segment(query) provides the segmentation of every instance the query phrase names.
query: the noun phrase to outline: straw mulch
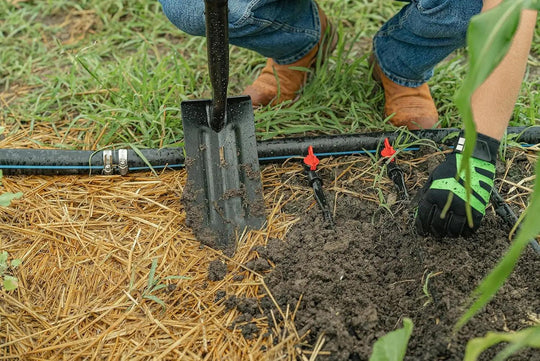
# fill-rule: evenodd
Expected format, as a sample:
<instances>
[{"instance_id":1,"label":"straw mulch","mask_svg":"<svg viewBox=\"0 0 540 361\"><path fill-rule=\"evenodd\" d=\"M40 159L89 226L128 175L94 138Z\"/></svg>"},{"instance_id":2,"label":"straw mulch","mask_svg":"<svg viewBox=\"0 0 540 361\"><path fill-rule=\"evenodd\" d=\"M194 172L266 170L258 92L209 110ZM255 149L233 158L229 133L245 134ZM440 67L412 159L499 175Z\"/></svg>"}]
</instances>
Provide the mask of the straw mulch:
<instances>
[{"instance_id":1,"label":"straw mulch","mask_svg":"<svg viewBox=\"0 0 540 361\"><path fill-rule=\"evenodd\" d=\"M158 177L146 172L125 176L32 176L4 177L1 192L23 192L24 196L9 207L0 209L0 251L7 250L11 258L21 258L23 263L13 272L19 280L19 287L10 293L0 288L0 359L49 360L105 359L154 360L293 360L297 355L308 361L310 355L294 349L301 341L301 337L295 332L292 312L282 311L287 321L272 333L268 333L266 319L252 320L261 331L250 340L244 337L235 321L239 311L226 309L223 300L216 300L217 291L225 291L227 296L262 297L264 286L261 275L243 266L257 255L250 250L256 245L263 245L269 237L283 237L294 222L294 217L281 213L279 193L272 189L279 182L275 169L268 168L265 175L266 203L269 212L267 228L242 236L234 256L228 259L222 252L200 246L184 223L185 215L180 199L186 176L185 171L163 171ZM51 140L34 134L31 143L22 131L17 136L2 141L2 147L38 147L36 139ZM225 261L228 268L225 278L220 281L209 281L208 276L209 263L217 259ZM148 283L153 259L158 261L154 279L167 287L149 293Z\"/></svg>"},{"instance_id":2,"label":"straw mulch","mask_svg":"<svg viewBox=\"0 0 540 361\"><path fill-rule=\"evenodd\" d=\"M294 165L264 167L263 178L268 224L262 231L255 231L241 237L237 251L231 259L222 253L200 245L184 224L185 214L180 199L186 176L184 171L165 171L157 176L148 173L132 174L128 176L48 176L4 177L2 191L23 192L24 196L9 207L0 209L0 251L7 250L12 258L21 258L23 262L14 272L19 280L19 287L10 293L0 289L0 359L47 360L109 359L158 360L315 360L320 345L312 345L312 352L301 351L298 345L303 341L294 328L294 310L279 310L286 322L268 334L265 318L252 320L260 330L253 338L244 337L235 321L239 311L226 309L223 301L215 299L219 291L225 291L227 296L260 298L266 292L262 275L247 268L245 264L258 255L251 248L265 244L270 237L283 238L297 219L282 210L289 199L284 199L283 187L294 197L295 192L309 192L308 188L287 184L287 178L301 171L301 166ZM335 192L353 193L339 180L344 173L358 172L356 176L349 173L347 183L359 177L378 181L378 187L391 187L389 181L380 176L378 167L362 170L370 161L367 156L360 162L348 160L341 163L324 159L322 167L340 166L341 171L329 187ZM226 277L220 281L209 281L208 266L216 259L224 260L228 267ZM166 287L149 293L148 283L153 259L158 261L155 276ZM528 197L527 185L516 184L519 201ZM411 168L425 161L426 157L406 162ZM367 193L357 196L378 198ZM171 276L182 276L182 279L166 279ZM7 145L19 146L18 140Z\"/></svg>"},{"instance_id":3,"label":"straw mulch","mask_svg":"<svg viewBox=\"0 0 540 361\"><path fill-rule=\"evenodd\" d=\"M272 213L266 230L243 237L233 258L226 258L221 252L201 247L184 224L185 215L179 200L185 180L185 172L166 171L158 177L144 174L125 177L42 177L38 176L5 178L3 184L6 191L22 191L25 196L11 207L2 209L0 227L1 249L24 261L15 273L21 283L15 292L0 291L0 359L20 358L29 360L76 359L180 359L207 360L228 359L235 360L292 359L294 352L289 349L300 341L292 323L284 325L276 336L264 337L261 331L256 339L246 340L237 329L230 328L236 316L236 311L227 311L222 302L215 302L216 294L221 290L243 297L261 297L262 276L242 266L256 254L250 251L254 245L263 244L269 236L282 237L292 223L292 218ZM224 279L216 282L207 280L208 263L216 259L226 259L228 271ZM148 280L153 258L159 261L154 277L169 287L148 294ZM259 328L265 329L266 321L254 320ZM148 295L156 297L166 305L165 309L156 301ZM164 279L169 276L183 276L187 279ZM242 281L232 281L238 275L245 276Z\"/></svg>"}]
</instances>

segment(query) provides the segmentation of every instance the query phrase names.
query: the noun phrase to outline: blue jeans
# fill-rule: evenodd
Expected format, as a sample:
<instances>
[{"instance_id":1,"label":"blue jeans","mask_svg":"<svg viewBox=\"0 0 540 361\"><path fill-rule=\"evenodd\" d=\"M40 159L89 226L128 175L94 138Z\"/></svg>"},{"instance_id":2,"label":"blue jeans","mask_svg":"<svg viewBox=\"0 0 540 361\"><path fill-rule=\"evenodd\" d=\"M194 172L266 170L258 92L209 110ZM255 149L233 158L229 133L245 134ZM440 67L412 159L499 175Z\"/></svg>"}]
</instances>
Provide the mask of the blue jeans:
<instances>
[{"instance_id":1,"label":"blue jeans","mask_svg":"<svg viewBox=\"0 0 540 361\"><path fill-rule=\"evenodd\" d=\"M303 57L318 43L320 36L320 23L317 6L313 0L229 0L229 42L234 45L253 50L266 57L272 58L279 64L289 64L295 62ZM181 30L192 35L201 36L205 35L204 0L160 0L166 15L173 24Z\"/></svg>"},{"instance_id":2,"label":"blue jeans","mask_svg":"<svg viewBox=\"0 0 540 361\"><path fill-rule=\"evenodd\" d=\"M382 26L373 41L374 53L385 75L398 84L411 87L420 86L432 76L434 66L456 49L465 46L466 32L471 17L479 13L483 4L483 0L400 0L408 3L392 18ZM302 58L316 45L320 38L320 24L317 7L314 0L229 0L229 43L253 50L266 57L272 58L279 64L290 64ZM184 32L202 37L205 33L204 0L160 0L165 13L172 23Z\"/></svg>"},{"instance_id":3,"label":"blue jeans","mask_svg":"<svg viewBox=\"0 0 540 361\"><path fill-rule=\"evenodd\" d=\"M433 74L433 67L455 50L465 46L467 29L471 18L481 12L483 0L410 0L396 15L383 25L374 38L373 43L374 53L382 70L389 79L398 84L410 87L417 87L426 82Z\"/></svg>"}]
</instances>

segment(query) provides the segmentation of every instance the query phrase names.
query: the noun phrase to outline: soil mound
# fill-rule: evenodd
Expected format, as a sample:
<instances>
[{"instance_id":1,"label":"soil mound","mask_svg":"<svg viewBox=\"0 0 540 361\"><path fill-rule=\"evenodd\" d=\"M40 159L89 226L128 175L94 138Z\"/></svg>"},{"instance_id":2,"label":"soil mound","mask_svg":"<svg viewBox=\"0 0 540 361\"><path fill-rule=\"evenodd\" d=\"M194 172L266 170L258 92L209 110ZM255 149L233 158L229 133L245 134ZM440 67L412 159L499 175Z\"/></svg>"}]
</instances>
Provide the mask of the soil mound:
<instances>
[{"instance_id":1,"label":"soil mound","mask_svg":"<svg viewBox=\"0 0 540 361\"><path fill-rule=\"evenodd\" d=\"M540 310L540 284L535 276L538 266L538 257L531 251L526 252L507 283L485 310L474 318L456 337L452 337L452 327L462 314L466 300L478 283L494 266L508 247L507 230L494 215L488 216L479 232L471 239L435 239L419 237L411 230L409 213L404 208L391 216L386 210L382 213L365 203L351 201L339 207L335 230L327 230L316 212L310 212L290 233L285 241L273 239L260 254L277 265L264 279L277 302L283 309L288 305L292 309L299 304L294 321L300 333L310 330L309 343L314 344L322 333L326 340L323 350L330 352L329 356L322 356L320 360L367 360L376 339L388 332L402 326L402 318L409 317L414 321L414 327L407 353L406 360L462 360L466 343L470 338L482 336L489 331L518 330L531 325ZM512 360L534 360L534 351L524 351ZM486 360L495 356L493 352L484 354Z\"/></svg>"}]
</instances>

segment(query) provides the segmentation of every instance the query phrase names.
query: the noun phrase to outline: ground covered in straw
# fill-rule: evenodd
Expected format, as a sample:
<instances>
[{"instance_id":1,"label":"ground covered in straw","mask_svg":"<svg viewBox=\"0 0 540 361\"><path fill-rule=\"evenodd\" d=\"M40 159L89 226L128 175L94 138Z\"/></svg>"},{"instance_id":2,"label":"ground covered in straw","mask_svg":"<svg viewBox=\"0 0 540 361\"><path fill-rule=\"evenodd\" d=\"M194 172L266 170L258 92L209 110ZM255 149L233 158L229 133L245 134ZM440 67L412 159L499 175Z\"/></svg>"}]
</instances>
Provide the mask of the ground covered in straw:
<instances>
[{"instance_id":1,"label":"ground covered in straw","mask_svg":"<svg viewBox=\"0 0 540 361\"><path fill-rule=\"evenodd\" d=\"M121 176L20 176L3 178L3 191L23 192L24 196L0 212L0 250L7 250L12 258L22 258L22 264L11 272L20 280L16 291L0 290L0 359L63 359L310 360L367 360L375 338L400 326L402 317L411 317L416 325L410 344L410 359L460 359L465 341L488 330L517 330L538 321L540 290L533 277L539 260L526 253L512 278L489 307L452 340L448 331L460 314L467 295L496 262L508 245L508 228L491 214L476 238L438 241L416 237L410 230L410 207L399 199L378 160L365 155L323 160L320 171L334 210L336 229L327 229L321 217L298 160L263 167L262 172L268 223L264 229L243 236L233 257L199 244L185 225L185 212L180 201L186 178L185 171L164 171L157 176L144 173ZM497 183L516 211L523 209L530 192L532 151L518 150L507 154L508 163L500 165ZM442 156L404 153L401 164L406 171L408 187L413 195ZM16 138L2 141L2 147L21 146ZM530 359L528 352L516 360Z\"/></svg>"}]
</instances>

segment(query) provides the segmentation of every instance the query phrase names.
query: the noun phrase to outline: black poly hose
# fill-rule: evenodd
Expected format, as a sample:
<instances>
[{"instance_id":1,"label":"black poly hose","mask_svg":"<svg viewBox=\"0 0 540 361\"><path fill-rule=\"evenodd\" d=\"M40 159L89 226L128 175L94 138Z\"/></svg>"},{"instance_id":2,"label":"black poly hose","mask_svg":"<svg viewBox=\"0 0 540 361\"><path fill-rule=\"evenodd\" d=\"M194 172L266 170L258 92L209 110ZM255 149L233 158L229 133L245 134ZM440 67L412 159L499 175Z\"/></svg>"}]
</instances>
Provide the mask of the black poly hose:
<instances>
[{"instance_id":1,"label":"black poly hose","mask_svg":"<svg viewBox=\"0 0 540 361\"><path fill-rule=\"evenodd\" d=\"M0 149L0 169L7 175L28 175L33 174L48 175L103 174L125 173L123 171L146 171L150 169L149 163L153 169L173 168L172 169L183 167L185 162L183 148L164 148L162 149L139 149L141 156L133 149L121 150L84 151L74 150L44 149ZM309 145L313 146L318 156L336 156L377 150L386 137L392 142L401 134L407 134L397 130L390 132L379 132L360 134L326 135L321 136L275 139L257 142L258 157L261 163L281 161L288 158L304 156ZM447 139L449 135L461 131L454 128L410 131L416 139L428 139L438 144L453 144L453 139ZM507 134L518 135L516 142L528 144L535 144L540 143L540 126L533 127L511 127L507 128ZM127 170L121 163L123 158L127 164Z\"/></svg>"},{"instance_id":2,"label":"black poly hose","mask_svg":"<svg viewBox=\"0 0 540 361\"><path fill-rule=\"evenodd\" d=\"M150 169L179 168L184 167L185 160L183 148L166 148L162 149L141 149L137 151L130 149L91 151L48 149L0 149L0 170L7 175L31 174L48 175L102 174L112 174L116 173L125 174L129 171L141 171ZM257 142L257 151L260 162L270 162L281 161L288 158L304 156L307 148L311 145L316 151L318 156L335 156L376 151L387 137L391 143L400 135L400 130L390 132L378 132L363 134L326 135L322 136L291 138L263 141ZM459 129L447 128L442 129L410 131L416 139L428 139L438 144L452 145L455 140L448 138L452 133L459 133ZM540 144L540 126L533 127L507 127L507 135L517 135L516 142L528 144ZM530 240L534 250L539 253L539 246L535 240Z\"/></svg>"},{"instance_id":3,"label":"black poly hose","mask_svg":"<svg viewBox=\"0 0 540 361\"><path fill-rule=\"evenodd\" d=\"M402 134L406 137L407 133L398 130L390 132L378 132L358 134L326 135L322 136L291 138L278 139L258 143L257 147L260 161L263 162L267 160L272 161L279 159L289 158L295 156L304 156L309 145L313 146L317 156L334 156L344 154L352 154L364 151L374 151L378 149L384 141L385 137L389 139L390 143L394 143L397 137ZM443 129L435 129L410 131L414 137L410 140L419 139L426 139L431 140L437 144L453 145L455 140L449 136L455 133L456 135L462 130L454 128L447 128ZM519 135L516 140L518 143L533 144L540 143L540 126L532 127L507 127L507 135Z\"/></svg>"},{"instance_id":4,"label":"black poly hose","mask_svg":"<svg viewBox=\"0 0 540 361\"><path fill-rule=\"evenodd\" d=\"M0 168L5 175L64 175L87 174L113 174L122 172L121 162L123 158L122 154L126 154L127 170L138 171L150 169L146 161L156 169L183 167L184 160L183 149L179 148L165 148L163 149L141 149L140 153L145 157L141 158L133 149L116 150L88 151L52 149L0 149Z\"/></svg>"}]
</instances>

